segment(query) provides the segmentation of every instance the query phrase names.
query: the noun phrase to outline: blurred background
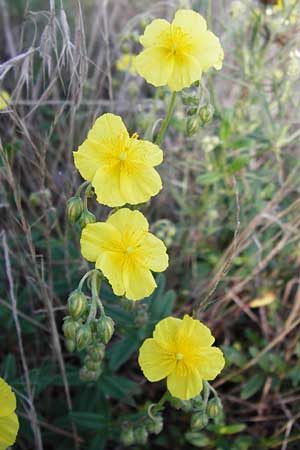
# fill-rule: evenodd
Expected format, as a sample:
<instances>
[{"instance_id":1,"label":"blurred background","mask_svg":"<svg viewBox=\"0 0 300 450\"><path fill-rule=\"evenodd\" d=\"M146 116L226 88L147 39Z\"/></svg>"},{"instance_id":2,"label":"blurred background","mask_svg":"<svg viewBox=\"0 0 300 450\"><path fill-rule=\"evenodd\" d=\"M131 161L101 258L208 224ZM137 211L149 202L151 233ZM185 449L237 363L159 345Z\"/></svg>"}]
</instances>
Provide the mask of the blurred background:
<instances>
[{"instance_id":1,"label":"blurred background","mask_svg":"<svg viewBox=\"0 0 300 450\"><path fill-rule=\"evenodd\" d=\"M123 423L134 422L150 403L158 401L164 391L164 383L149 384L143 377L137 363L137 350L144 338L151 335L155 322L168 315L195 314L210 327L227 359L226 368L214 384L223 402L224 414L202 431L190 431L190 413L165 406L163 432L157 436L151 435L144 449L170 449L201 448L223 450L299 449L300 443L300 284L300 211L299 188L300 148L299 98L300 76L300 1L261 1L197 0L193 1L93 0L0 0L0 89L1 93L0 140L0 373L13 387L17 394L20 431L15 449L123 449L118 434ZM148 204L142 206L154 232L167 243L171 263L165 275L158 277L158 288L150 300L138 302L132 310L125 309L106 284L101 291L106 308L119 326L106 354L103 374L97 382L85 384L79 378L82 356L66 350L61 328L68 296L88 267L79 252L80 228L68 226L65 211L66 202L82 181L74 166L72 153L84 139L95 118L105 112L121 114L129 130L148 138L157 127L157 120L164 117L169 99L168 89L155 89L130 70L128 55L140 51L138 38L152 18L163 17L170 20L179 7L192 8L205 16L212 31L219 36L225 52L224 69L207 73L204 78L204 100L214 107L214 117L191 137L186 134L186 120L189 109L184 95L198 95L194 86L178 97L176 111L163 146L165 158L159 169L164 185L163 191ZM101 221L107 216L107 209L90 200L89 207Z\"/></svg>"}]
</instances>

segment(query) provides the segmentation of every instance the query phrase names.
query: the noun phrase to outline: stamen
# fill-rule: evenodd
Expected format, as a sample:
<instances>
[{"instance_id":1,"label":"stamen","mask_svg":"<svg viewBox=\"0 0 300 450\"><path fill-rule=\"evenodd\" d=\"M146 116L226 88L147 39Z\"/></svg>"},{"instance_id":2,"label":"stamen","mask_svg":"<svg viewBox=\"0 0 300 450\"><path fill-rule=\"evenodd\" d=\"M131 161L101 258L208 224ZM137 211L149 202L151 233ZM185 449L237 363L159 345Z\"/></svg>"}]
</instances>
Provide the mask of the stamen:
<instances>
[{"instance_id":1,"label":"stamen","mask_svg":"<svg viewBox=\"0 0 300 450\"><path fill-rule=\"evenodd\" d=\"M176 353L175 357L176 357L177 360L182 360L183 358L183 354L181 353Z\"/></svg>"}]
</instances>

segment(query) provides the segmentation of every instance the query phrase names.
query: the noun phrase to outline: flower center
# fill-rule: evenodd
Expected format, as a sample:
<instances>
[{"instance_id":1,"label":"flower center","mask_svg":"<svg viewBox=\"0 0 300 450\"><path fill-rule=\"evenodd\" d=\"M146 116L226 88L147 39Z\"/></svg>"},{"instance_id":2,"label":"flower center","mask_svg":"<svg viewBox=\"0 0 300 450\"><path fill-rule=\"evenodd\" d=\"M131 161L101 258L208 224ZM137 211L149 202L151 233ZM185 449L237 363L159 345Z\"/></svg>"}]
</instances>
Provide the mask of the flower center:
<instances>
[{"instance_id":1,"label":"flower center","mask_svg":"<svg viewBox=\"0 0 300 450\"><path fill-rule=\"evenodd\" d=\"M183 358L183 354L181 353L176 353L175 358L176 356L176 360L182 360Z\"/></svg>"},{"instance_id":2,"label":"flower center","mask_svg":"<svg viewBox=\"0 0 300 450\"><path fill-rule=\"evenodd\" d=\"M127 253L130 254L134 251L134 247L132 246L128 246L126 250Z\"/></svg>"},{"instance_id":3,"label":"flower center","mask_svg":"<svg viewBox=\"0 0 300 450\"><path fill-rule=\"evenodd\" d=\"M127 157L126 153L125 152L121 152L119 155L119 159L122 161L125 161Z\"/></svg>"}]
</instances>

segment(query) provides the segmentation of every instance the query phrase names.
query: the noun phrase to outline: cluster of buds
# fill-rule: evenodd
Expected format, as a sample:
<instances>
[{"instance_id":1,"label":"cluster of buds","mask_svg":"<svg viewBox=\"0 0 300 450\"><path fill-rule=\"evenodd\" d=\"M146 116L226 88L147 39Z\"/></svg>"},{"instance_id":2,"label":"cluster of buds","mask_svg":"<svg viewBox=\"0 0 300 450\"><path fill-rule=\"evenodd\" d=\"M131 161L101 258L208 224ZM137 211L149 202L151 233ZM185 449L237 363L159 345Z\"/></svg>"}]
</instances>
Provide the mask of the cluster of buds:
<instances>
[{"instance_id":1,"label":"cluster of buds","mask_svg":"<svg viewBox=\"0 0 300 450\"><path fill-rule=\"evenodd\" d=\"M70 198L67 203L67 216L70 224L80 223L79 224L82 229L88 224L96 221L95 215L88 210L87 203L87 199L93 196L92 185L88 182L86 182L81 185L77 191L76 195ZM87 184L87 188L85 192L83 201L80 195L82 190Z\"/></svg>"},{"instance_id":2,"label":"cluster of buds","mask_svg":"<svg viewBox=\"0 0 300 450\"><path fill-rule=\"evenodd\" d=\"M135 444L140 445L145 445L148 440L149 434L153 434L158 435L162 431L163 427L163 418L161 414L156 415L151 417L143 418L140 423L134 425L127 422L123 423L121 432L120 437L120 441L123 445L127 447Z\"/></svg>"},{"instance_id":3,"label":"cluster of buds","mask_svg":"<svg viewBox=\"0 0 300 450\"><path fill-rule=\"evenodd\" d=\"M208 100L203 102L204 93L208 95L207 89L203 86L202 82L197 82L193 84L197 89L199 86L199 91L200 92L182 96L182 102L187 108L186 134L190 137L197 133L199 129L203 127L210 122L212 118L214 113L214 109L212 105Z\"/></svg>"},{"instance_id":4,"label":"cluster of buds","mask_svg":"<svg viewBox=\"0 0 300 450\"><path fill-rule=\"evenodd\" d=\"M165 244L168 248L172 246L176 233L176 227L170 220L166 219L162 219L155 222L152 226L153 231L156 236L164 241Z\"/></svg>"},{"instance_id":5,"label":"cluster of buds","mask_svg":"<svg viewBox=\"0 0 300 450\"><path fill-rule=\"evenodd\" d=\"M101 281L101 274L97 270L93 270L84 275L80 282L78 288L69 295L68 302L68 314L64 319L63 328L63 332L66 339L66 347L70 352L87 350L87 354L84 360L84 365L81 369L80 374L80 378L85 381L92 381L98 379L102 372L101 367L105 352L105 347L113 336L114 330L114 323L111 317L106 315L102 304L98 294L99 288L99 281ZM91 278L91 284L92 296L88 298L82 290L84 280ZM100 308L100 317L96 317Z\"/></svg>"}]
</instances>

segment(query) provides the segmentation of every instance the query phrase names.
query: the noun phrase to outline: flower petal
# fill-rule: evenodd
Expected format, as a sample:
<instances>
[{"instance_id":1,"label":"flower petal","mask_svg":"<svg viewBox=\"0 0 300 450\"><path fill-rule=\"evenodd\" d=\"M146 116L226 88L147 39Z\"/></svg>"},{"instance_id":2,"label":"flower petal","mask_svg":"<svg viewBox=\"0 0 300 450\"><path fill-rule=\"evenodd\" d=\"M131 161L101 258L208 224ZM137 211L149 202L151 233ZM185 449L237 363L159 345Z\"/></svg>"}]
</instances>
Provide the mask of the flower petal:
<instances>
[{"instance_id":1,"label":"flower petal","mask_svg":"<svg viewBox=\"0 0 300 450\"><path fill-rule=\"evenodd\" d=\"M128 258L123 268L123 282L126 290L125 294L126 298L136 301L147 297L152 294L157 285L150 271L134 261L134 260Z\"/></svg>"},{"instance_id":2,"label":"flower petal","mask_svg":"<svg viewBox=\"0 0 300 450\"><path fill-rule=\"evenodd\" d=\"M139 364L142 370L144 375L149 381L153 382L158 381L166 377L174 370L176 363L174 359L160 346L157 343L154 339L146 339L140 348L139 353Z\"/></svg>"},{"instance_id":3,"label":"flower petal","mask_svg":"<svg viewBox=\"0 0 300 450\"><path fill-rule=\"evenodd\" d=\"M91 182L98 168L103 162L103 158L98 144L94 141L86 139L81 146L80 145L77 152L73 152L74 162L76 167L80 173L83 178Z\"/></svg>"},{"instance_id":4,"label":"flower petal","mask_svg":"<svg viewBox=\"0 0 300 450\"><path fill-rule=\"evenodd\" d=\"M134 155L130 157L139 161L143 161L147 165L149 165L153 167L158 165L162 163L163 159L163 153L159 146L149 141L143 140L138 140L136 139L131 142L130 147L133 151Z\"/></svg>"},{"instance_id":5,"label":"flower petal","mask_svg":"<svg viewBox=\"0 0 300 450\"><path fill-rule=\"evenodd\" d=\"M98 168L98 169L92 181L93 186L97 197L97 201L102 204L112 207L123 206L126 202L120 190L120 170L116 163L115 167L110 167L106 166Z\"/></svg>"},{"instance_id":6,"label":"flower petal","mask_svg":"<svg viewBox=\"0 0 300 450\"><path fill-rule=\"evenodd\" d=\"M215 347L208 347L203 349L199 352L200 356L200 362L198 367L198 371L202 379L207 380L211 380L215 379L217 375L221 372L225 364L225 360L222 352L219 348Z\"/></svg>"},{"instance_id":7,"label":"flower petal","mask_svg":"<svg viewBox=\"0 0 300 450\"><path fill-rule=\"evenodd\" d=\"M129 136L127 130L120 116L109 113L106 113L96 119L95 123L91 129L88 134L88 139L95 140L93 141L111 140L112 137L123 135L129 140Z\"/></svg>"},{"instance_id":8,"label":"flower petal","mask_svg":"<svg viewBox=\"0 0 300 450\"><path fill-rule=\"evenodd\" d=\"M146 27L143 36L140 37L140 41L143 46L145 47L156 46L160 46L161 44L161 35L165 33L168 33L170 29L170 23L164 19L155 19Z\"/></svg>"},{"instance_id":9,"label":"flower petal","mask_svg":"<svg viewBox=\"0 0 300 450\"><path fill-rule=\"evenodd\" d=\"M108 280L112 287L114 294L119 296L124 295L125 291L122 274L123 270L124 262L124 257L122 253L112 252L103 252L98 258L96 262L96 268L100 269Z\"/></svg>"},{"instance_id":10,"label":"flower petal","mask_svg":"<svg viewBox=\"0 0 300 450\"><path fill-rule=\"evenodd\" d=\"M187 375L183 376L178 374L178 370L174 370L167 378L167 387L172 396L176 397L182 400L188 400L198 395L202 391L203 385L201 377L198 371L194 370L188 371Z\"/></svg>"},{"instance_id":11,"label":"flower petal","mask_svg":"<svg viewBox=\"0 0 300 450\"><path fill-rule=\"evenodd\" d=\"M200 32L203 32L207 30L207 26L206 21L200 14L192 10L178 10L175 15L174 19L172 22L172 26L177 26L181 28L186 32L193 36Z\"/></svg>"},{"instance_id":12,"label":"flower petal","mask_svg":"<svg viewBox=\"0 0 300 450\"><path fill-rule=\"evenodd\" d=\"M0 378L0 417L7 416L13 412L16 408L16 397L10 386L7 384L3 378Z\"/></svg>"},{"instance_id":13,"label":"flower petal","mask_svg":"<svg viewBox=\"0 0 300 450\"><path fill-rule=\"evenodd\" d=\"M0 448L7 449L7 447L11 446L15 442L19 427L19 423L18 418L15 413L11 413L10 415L4 417L0 417Z\"/></svg>"},{"instance_id":14,"label":"flower petal","mask_svg":"<svg viewBox=\"0 0 300 450\"><path fill-rule=\"evenodd\" d=\"M175 58L174 59L173 71L168 81L168 85L172 91L179 91L184 88L188 87L194 82L200 79L202 74L201 66L198 60L193 56L188 54L184 54Z\"/></svg>"},{"instance_id":15,"label":"flower petal","mask_svg":"<svg viewBox=\"0 0 300 450\"><path fill-rule=\"evenodd\" d=\"M149 227L149 223L145 217L141 212L137 211L133 211L127 208L123 208L110 215L107 221L108 224L112 225L118 229L122 234L126 228L128 228L133 231L135 230L139 232L142 231L148 231Z\"/></svg>"},{"instance_id":16,"label":"flower petal","mask_svg":"<svg viewBox=\"0 0 300 450\"><path fill-rule=\"evenodd\" d=\"M119 231L109 223L104 223L96 222L98 223L89 224L83 229L80 241L81 248L81 252L84 258L91 262L95 262L99 256L103 251L114 251L121 246L121 236Z\"/></svg>"},{"instance_id":17,"label":"flower petal","mask_svg":"<svg viewBox=\"0 0 300 450\"><path fill-rule=\"evenodd\" d=\"M189 316L185 315L181 323L178 333L178 340L184 336L185 338L189 337L194 348L210 347L214 342L215 340L211 333L210 329L203 324L198 320L196 320Z\"/></svg>"},{"instance_id":18,"label":"flower petal","mask_svg":"<svg viewBox=\"0 0 300 450\"><path fill-rule=\"evenodd\" d=\"M120 175L120 188L123 198L126 198L127 203L133 204L137 204L142 203L148 201L151 197L156 195L162 188L162 184L161 179L158 173L154 168L150 167L146 167L139 170L135 172L129 173L123 170Z\"/></svg>"},{"instance_id":19,"label":"flower petal","mask_svg":"<svg viewBox=\"0 0 300 450\"><path fill-rule=\"evenodd\" d=\"M203 71L206 71L212 67L218 70L222 69L222 64L224 57L224 52L219 40L211 31L205 31L207 32L200 33L197 39L194 43L196 51L193 54L198 60Z\"/></svg>"},{"instance_id":20,"label":"flower petal","mask_svg":"<svg viewBox=\"0 0 300 450\"><path fill-rule=\"evenodd\" d=\"M172 73L174 65L174 60L173 56L169 54L168 50L167 50L162 47L150 47L152 48L147 48L138 55L135 62L137 71L139 75L146 79L147 82L157 87L162 86L167 84L170 77Z\"/></svg>"},{"instance_id":21,"label":"flower petal","mask_svg":"<svg viewBox=\"0 0 300 450\"><path fill-rule=\"evenodd\" d=\"M166 248L163 242L151 233L147 233L143 239L141 243L141 247L137 250L135 254L139 261L146 267L153 271L157 272L161 272L165 270L168 266L168 256L166 252Z\"/></svg>"},{"instance_id":22,"label":"flower petal","mask_svg":"<svg viewBox=\"0 0 300 450\"><path fill-rule=\"evenodd\" d=\"M158 344L165 349L170 352L176 352L176 343L175 341L177 333L182 321L179 319L172 317L167 317L159 322L155 327L154 334L153 332L153 337Z\"/></svg>"}]
</instances>

